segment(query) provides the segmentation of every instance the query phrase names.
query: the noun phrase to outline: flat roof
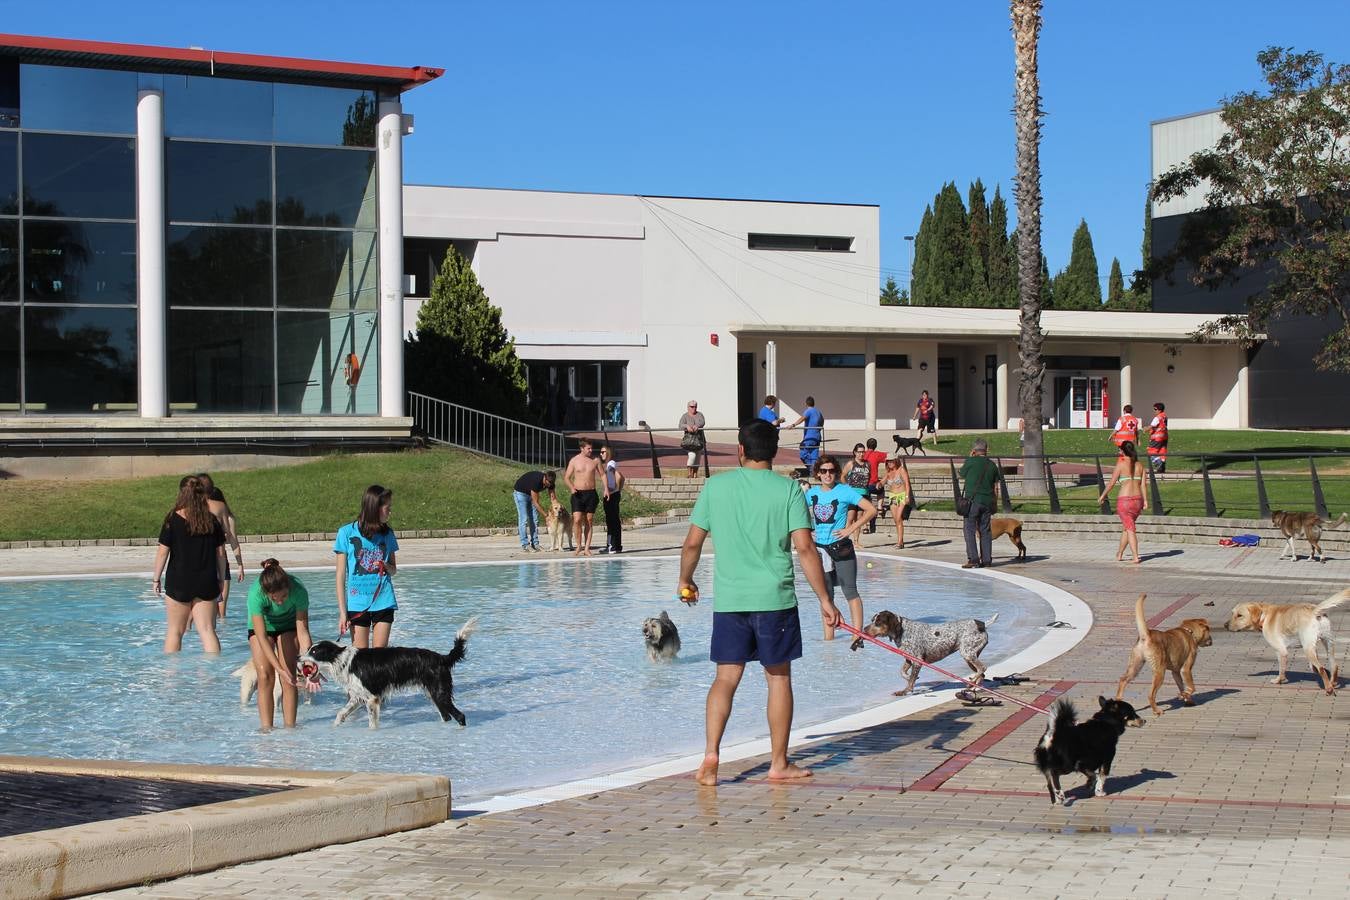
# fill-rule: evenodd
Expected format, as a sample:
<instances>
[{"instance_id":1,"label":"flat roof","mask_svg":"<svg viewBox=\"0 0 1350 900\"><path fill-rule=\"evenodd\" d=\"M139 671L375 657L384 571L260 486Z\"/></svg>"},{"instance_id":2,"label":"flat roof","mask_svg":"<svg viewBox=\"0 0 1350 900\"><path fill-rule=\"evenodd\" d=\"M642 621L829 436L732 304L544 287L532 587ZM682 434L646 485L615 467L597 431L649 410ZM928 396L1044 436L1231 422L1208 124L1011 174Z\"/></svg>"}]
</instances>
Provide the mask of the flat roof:
<instances>
[{"instance_id":1,"label":"flat roof","mask_svg":"<svg viewBox=\"0 0 1350 900\"><path fill-rule=\"evenodd\" d=\"M470 191L496 191L526 193L538 193L647 199L667 199L718 202L763 203L871 208L879 209L879 204L824 201L715 197L705 196L666 195L573 190L545 188L498 187L467 185L449 185L414 183L405 183L404 188L410 187Z\"/></svg>"},{"instance_id":2,"label":"flat roof","mask_svg":"<svg viewBox=\"0 0 1350 900\"><path fill-rule=\"evenodd\" d=\"M268 79L313 83L374 85L403 92L439 77L445 69L423 66L397 67L240 53L195 47L178 48L22 35L0 34L0 54L16 56L23 62L41 64L76 65L177 74L210 75L235 78Z\"/></svg>"}]
</instances>

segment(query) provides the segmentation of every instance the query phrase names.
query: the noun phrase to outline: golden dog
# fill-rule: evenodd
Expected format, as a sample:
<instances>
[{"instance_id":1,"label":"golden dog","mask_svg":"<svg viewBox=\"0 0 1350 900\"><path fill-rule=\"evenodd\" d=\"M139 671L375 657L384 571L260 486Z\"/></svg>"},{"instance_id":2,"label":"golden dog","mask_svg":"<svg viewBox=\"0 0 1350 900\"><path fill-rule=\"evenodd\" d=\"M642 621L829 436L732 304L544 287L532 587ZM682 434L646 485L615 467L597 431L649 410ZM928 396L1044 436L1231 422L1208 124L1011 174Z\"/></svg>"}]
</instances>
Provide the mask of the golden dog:
<instances>
[{"instance_id":1,"label":"golden dog","mask_svg":"<svg viewBox=\"0 0 1350 900\"><path fill-rule=\"evenodd\" d=\"M1279 671L1272 683L1277 684L1287 683L1286 673L1289 650L1286 638L1297 635L1314 672L1321 680L1325 693L1334 695L1338 674L1338 668L1332 639L1330 621L1325 612L1350 600L1350 589L1345 589L1320 603L1284 604L1246 602L1236 605L1224 629L1232 631L1260 631L1267 642L1278 653ZM1330 670L1323 666L1317 654L1318 641L1323 643L1331 666Z\"/></svg>"},{"instance_id":2,"label":"golden dog","mask_svg":"<svg viewBox=\"0 0 1350 900\"><path fill-rule=\"evenodd\" d=\"M1294 544L1294 538L1301 535L1310 545L1309 561L1315 561L1320 554L1322 563L1326 561L1326 555L1320 544L1320 539L1323 528L1336 528L1345 522L1350 513L1343 512L1339 518L1328 523L1315 513L1309 512L1277 510L1272 512L1272 522L1281 532L1288 543L1278 559L1283 559L1286 553L1296 562L1298 558Z\"/></svg>"},{"instance_id":3,"label":"golden dog","mask_svg":"<svg viewBox=\"0 0 1350 900\"><path fill-rule=\"evenodd\" d=\"M571 542L567 540L567 526L565 513L561 505L553 504L546 518L547 527L550 537L550 551L562 551L567 549L566 544Z\"/></svg>"},{"instance_id":4,"label":"golden dog","mask_svg":"<svg viewBox=\"0 0 1350 900\"><path fill-rule=\"evenodd\" d=\"M1012 543L1018 548L1017 561L1026 561L1027 549L1021 539L1022 527L1022 522L1016 518L1006 517L993 517L990 521L992 536L991 541L997 540L1000 536L1007 535Z\"/></svg>"},{"instance_id":5,"label":"golden dog","mask_svg":"<svg viewBox=\"0 0 1350 900\"><path fill-rule=\"evenodd\" d=\"M1146 661L1151 667L1153 675L1149 696L1149 704L1155 715L1161 716L1163 712L1156 703L1156 696L1166 672L1170 671L1178 687L1180 698L1184 706L1193 706L1195 689L1192 673L1199 647L1212 646L1210 627L1205 619L1195 618L1182 621L1178 627L1164 631L1148 629L1143 608L1146 595L1141 593L1136 601L1135 616L1139 637L1131 652L1127 668L1118 685L1116 700L1122 699L1125 688L1140 671Z\"/></svg>"}]
</instances>

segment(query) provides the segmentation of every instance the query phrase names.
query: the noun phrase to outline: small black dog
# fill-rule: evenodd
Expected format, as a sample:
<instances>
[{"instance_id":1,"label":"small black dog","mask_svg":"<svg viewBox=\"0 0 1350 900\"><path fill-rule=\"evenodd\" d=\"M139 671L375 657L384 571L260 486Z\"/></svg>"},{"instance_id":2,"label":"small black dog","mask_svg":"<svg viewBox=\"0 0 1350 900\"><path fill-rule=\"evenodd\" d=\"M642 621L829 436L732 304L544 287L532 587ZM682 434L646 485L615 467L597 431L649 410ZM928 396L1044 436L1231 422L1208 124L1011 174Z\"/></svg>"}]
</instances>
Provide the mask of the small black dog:
<instances>
[{"instance_id":1,"label":"small black dog","mask_svg":"<svg viewBox=\"0 0 1350 900\"><path fill-rule=\"evenodd\" d=\"M1052 720L1034 751L1036 765L1046 779L1051 804L1059 803L1066 806L1070 803L1060 785L1060 776L1077 771L1087 775L1089 783L1095 781L1094 796L1105 796L1105 782L1115 755L1118 739L1126 727L1142 727L1145 723L1129 703L1119 700L1111 700L1098 696L1100 710L1086 722L1078 723L1076 710L1070 701L1062 700L1056 704Z\"/></svg>"},{"instance_id":2,"label":"small black dog","mask_svg":"<svg viewBox=\"0 0 1350 900\"><path fill-rule=\"evenodd\" d=\"M896 445L896 452L897 456L903 449L907 456L912 455L912 450L917 450L926 456L926 452L923 447L921 439L917 438L902 437L900 434L894 434L893 439Z\"/></svg>"}]
</instances>

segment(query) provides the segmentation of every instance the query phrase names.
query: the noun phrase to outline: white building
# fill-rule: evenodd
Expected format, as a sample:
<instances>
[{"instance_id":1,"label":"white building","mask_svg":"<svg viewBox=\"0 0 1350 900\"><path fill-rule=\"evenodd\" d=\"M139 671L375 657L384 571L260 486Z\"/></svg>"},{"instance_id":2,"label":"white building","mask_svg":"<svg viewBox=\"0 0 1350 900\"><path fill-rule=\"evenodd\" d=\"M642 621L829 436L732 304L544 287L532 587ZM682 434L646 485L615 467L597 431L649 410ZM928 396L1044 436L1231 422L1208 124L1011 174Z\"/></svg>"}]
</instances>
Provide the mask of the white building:
<instances>
[{"instance_id":1,"label":"white building","mask_svg":"<svg viewBox=\"0 0 1350 900\"><path fill-rule=\"evenodd\" d=\"M781 413L792 418L811 394L833 426L884 430L906 425L921 389L931 391L944 427L1005 428L1017 418L1017 310L879 306L879 210L877 206L503 190L409 185L404 188L405 271L413 278L404 318L410 328L448 243L467 256L530 369L531 398L562 428L595 428L600 418L613 425L672 427L690 399L697 399L711 426L733 427L753 414L767 393L781 397ZM1046 339L1045 415L1061 427L1104 427L1130 402L1142 412L1161 399L1178 427L1243 427L1247 424L1246 353L1232 344L1196 345L1188 339L1206 315L1047 311L1041 320Z\"/></svg>"}]
</instances>

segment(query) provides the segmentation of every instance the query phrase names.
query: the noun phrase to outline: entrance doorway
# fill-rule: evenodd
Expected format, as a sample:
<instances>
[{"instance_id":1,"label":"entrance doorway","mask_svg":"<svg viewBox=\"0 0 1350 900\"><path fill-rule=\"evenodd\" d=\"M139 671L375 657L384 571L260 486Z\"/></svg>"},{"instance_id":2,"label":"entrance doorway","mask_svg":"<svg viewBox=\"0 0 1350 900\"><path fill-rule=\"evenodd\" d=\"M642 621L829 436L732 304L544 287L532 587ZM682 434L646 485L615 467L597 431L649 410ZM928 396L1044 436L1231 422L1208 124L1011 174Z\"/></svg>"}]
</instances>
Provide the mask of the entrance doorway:
<instances>
[{"instance_id":1,"label":"entrance doorway","mask_svg":"<svg viewBox=\"0 0 1350 900\"><path fill-rule=\"evenodd\" d=\"M985 419L984 428L992 430L996 430L1002 427L1002 423L997 422L997 409L998 405L997 390L997 354L986 354L985 359L984 385L985 389Z\"/></svg>"},{"instance_id":2,"label":"entrance doorway","mask_svg":"<svg viewBox=\"0 0 1350 900\"><path fill-rule=\"evenodd\" d=\"M755 388L756 384L754 364L755 360L753 352L737 352L737 423L745 423L754 418L758 406Z\"/></svg>"},{"instance_id":3,"label":"entrance doorway","mask_svg":"<svg viewBox=\"0 0 1350 900\"><path fill-rule=\"evenodd\" d=\"M957 392L955 359L951 357L938 357L938 368L937 412L939 424L947 428L957 427L959 419L957 404Z\"/></svg>"},{"instance_id":4,"label":"entrance doorway","mask_svg":"<svg viewBox=\"0 0 1350 900\"><path fill-rule=\"evenodd\" d=\"M1056 377L1055 382L1055 392L1058 399L1062 384L1067 383L1067 393L1056 409L1060 427L1079 428L1100 428L1106 426L1106 376L1073 376L1066 378Z\"/></svg>"}]
</instances>

